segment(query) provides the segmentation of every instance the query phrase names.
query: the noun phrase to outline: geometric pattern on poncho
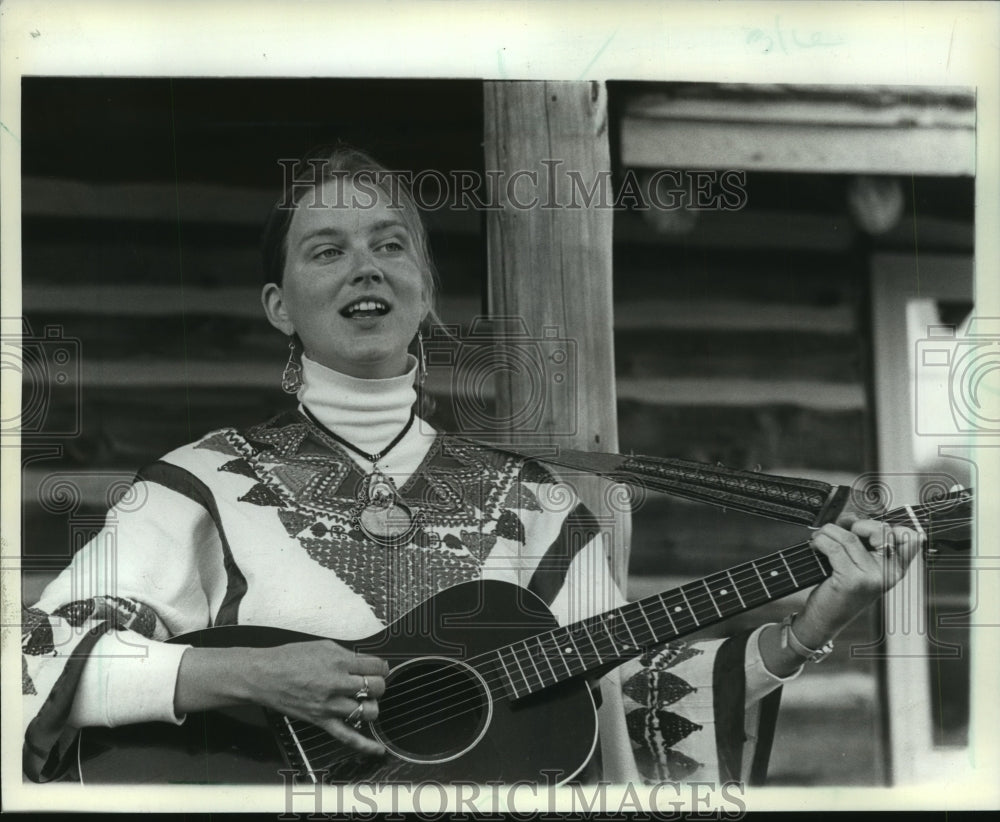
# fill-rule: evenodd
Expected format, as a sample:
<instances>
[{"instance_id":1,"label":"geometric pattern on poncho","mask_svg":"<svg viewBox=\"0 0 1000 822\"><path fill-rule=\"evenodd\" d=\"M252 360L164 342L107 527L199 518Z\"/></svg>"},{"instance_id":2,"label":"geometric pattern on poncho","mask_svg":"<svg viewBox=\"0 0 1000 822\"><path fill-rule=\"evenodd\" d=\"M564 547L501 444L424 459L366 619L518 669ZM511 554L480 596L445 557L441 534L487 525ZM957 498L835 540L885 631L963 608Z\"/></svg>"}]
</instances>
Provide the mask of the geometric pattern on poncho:
<instances>
[{"instance_id":1,"label":"geometric pattern on poncho","mask_svg":"<svg viewBox=\"0 0 1000 822\"><path fill-rule=\"evenodd\" d=\"M704 764L680 752L672 749L667 750L661 757L655 756L649 748L644 747L634 750L637 766L642 774L655 774L655 778L647 780L651 782L661 782L665 780L676 782L685 781Z\"/></svg>"},{"instance_id":2,"label":"geometric pattern on poncho","mask_svg":"<svg viewBox=\"0 0 1000 822\"><path fill-rule=\"evenodd\" d=\"M640 704L646 704L669 705L697 690L683 679L666 671L659 671L653 676L633 676L624 684L623 692ZM655 694L651 691L655 687Z\"/></svg>"},{"instance_id":3,"label":"geometric pattern on poncho","mask_svg":"<svg viewBox=\"0 0 1000 822\"><path fill-rule=\"evenodd\" d=\"M702 730L702 726L678 714L663 709L698 689L668 669L705 652L701 649L691 647L681 640L676 640L663 647L647 651L640 660L644 668L623 683L623 693L643 707L627 712L626 724L638 766L643 773L656 775L658 779L682 780L698 770L703 764L672 747L694 732Z\"/></svg>"},{"instance_id":4,"label":"geometric pattern on poncho","mask_svg":"<svg viewBox=\"0 0 1000 822\"><path fill-rule=\"evenodd\" d=\"M669 711L640 708L629 712L626 717L630 737L655 741L664 748L669 748L682 740L695 731L701 730L702 726L684 717Z\"/></svg>"},{"instance_id":5,"label":"geometric pattern on poncho","mask_svg":"<svg viewBox=\"0 0 1000 822\"><path fill-rule=\"evenodd\" d=\"M437 437L419 469L399 490L403 502L421 511L422 523L409 543L389 549L371 543L357 527L352 514L364 475L347 453L308 422L283 423L287 416L251 428L243 435L229 428L222 441L212 438L214 450L238 456L219 469L256 480L238 499L256 505L273 507L285 531L299 542L313 561L331 570L365 601L379 619L388 625L439 591L481 576L482 564L500 537L523 545L526 531L517 510L542 511L537 495L523 485L528 476L544 481L552 478L547 472L522 466L519 476L518 459L476 445Z\"/></svg>"},{"instance_id":6,"label":"geometric pattern on poncho","mask_svg":"<svg viewBox=\"0 0 1000 822\"><path fill-rule=\"evenodd\" d=\"M426 549L409 544L390 549L385 549L346 535L329 535L321 539L300 535L298 539L314 561L333 571L356 593L362 596L377 617L385 624L393 622L434 594L462 582L478 579L481 574L481 563L467 551L458 552L441 545L434 549Z\"/></svg>"},{"instance_id":7,"label":"geometric pattern on poncho","mask_svg":"<svg viewBox=\"0 0 1000 822\"><path fill-rule=\"evenodd\" d=\"M157 618L152 609L143 604L130 599L101 595L71 602L56 609L50 615L36 608L22 608L22 629L21 646L23 654L33 656L45 656L56 654L51 619L56 618L64 620L72 627L79 628L89 622L108 621L115 629L136 631L146 637L153 637L157 626ZM22 656L22 694L36 693Z\"/></svg>"}]
</instances>

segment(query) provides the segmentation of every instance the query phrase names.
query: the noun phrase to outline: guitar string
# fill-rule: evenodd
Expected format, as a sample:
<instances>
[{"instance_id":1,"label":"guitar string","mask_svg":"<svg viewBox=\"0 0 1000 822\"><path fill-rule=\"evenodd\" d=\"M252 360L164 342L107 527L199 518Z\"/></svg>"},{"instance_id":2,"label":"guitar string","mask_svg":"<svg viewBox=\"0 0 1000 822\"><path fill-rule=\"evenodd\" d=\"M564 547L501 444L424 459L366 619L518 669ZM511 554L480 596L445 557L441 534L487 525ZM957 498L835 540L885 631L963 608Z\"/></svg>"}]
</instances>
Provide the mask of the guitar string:
<instances>
[{"instance_id":1,"label":"guitar string","mask_svg":"<svg viewBox=\"0 0 1000 822\"><path fill-rule=\"evenodd\" d=\"M772 601L787 595L798 588L808 587L814 583L811 581L801 585L795 585L787 590L781 590L781 592L766 599L761 602L750 605L748 609L756 607L768 601ZM795 561L801 575L802 570L801 563L805 563L815 572L812 566L815 565L815 558L808 557L809 552L810 553L816 554L815 550L808 552L810 551L803 552L798 556L790 557L795 560ZM426 700L420 700L425 709L420 711L420 728L432 727L436 724L440 724L440 721L429 723L425 721L429 718L433 717L436 713L440 713L440 711L432 713L428 715L426 711L427 704ZM447 707L442 709L443 710L450 708L460 707L465 704L474 704L477 710L481 705L481 698L477 695L470 700L468 700L464 703L450 703ZM497 671L497 675L493 678L493 682L487 681L488 688L490 686L491 692L497 689L497 683L500 682L499 690L503 691L503 677ZM330 737L321 729L317 728L309 723L302 721L307 727L315 728L319 733L305 738L311 739L318 735L325 736L329 739ZM784 553L792 550L796 548L808 548L809 543L804 543L801 545L790 548L783 549L783 551L777 552L772 556L776 556L780 553ZM706 594L696 599L697 604L701 605L710 600L710 597ZM611 642L612 648L614 650L618 650L615 646L614 641L609 634L606 634L605 638ZM543 676L539 674L539 682L545 687L552 683L546 683ZM599 663L605 663L599 653L595 655L595 660ZM440 687L436 695L439 697L448 690L446 689L440 689ZM479 671L485 680L487 678L488 672ZM411 723L404 723L404 725L397 725L396 730L406 727L406 724L413 724ZM499 649L495 649L481 656L488 656ZM526 684L530 687L532 687L526 676L524 678ZM527 638L528 639L540 638L543 634ZM408 715L404 713L405 714L397 714L397 717L404 717ZM449 713L450 718L456 715L453 711ZM435 702L440 703L445 701L439 698ZM602 623L599 624L607 630L607 626ZM706 621L710 621L713 618L709 610L710 618ZM612 659L620 658L620 654L616 657L612 655ZM689 633L689 629L685 627L684 632ZM624 616L624 620L628 625L628 619ZM940 532L942 529L938 527L935 531ZM505 694L498 698L507 698ZM458 679L464 681L463 677L459 676ZM440 685L440 677L437 677L438 683ZM715 575L709 575L706 580L710 578ZM691 610L694 611L696 607L692 606ZM419 689L410 688L410 691ZM598 634L598 638L600 639L602 635ZM779 587L775 587L775 591L777 591ZM492 666L495 672L496 670L495 666ZM886 517L886 521L888 521L889 517ZM466 661L471 663L471 659ZM449 680L446 676L445 681ZM404 701L403 706L407 705ZM398 700L399 696L397 695L396 699ZM637 646L628 646L631 647L639 647ZM825 569L823 573L827 573ZM433 706L433 702L429 704ZM786 586L780 586L783 588ZM663 640L664 642L668 640ZM336 740L331 741L336 742Z\"/></svg>"},{"instance_id":2,"label":"guitar string","mask_svg":"<svg viewBox=\"0 0 1000 822\"><path fill-rule=\"evenodd\" d=\"M701 583L722 582L725 586L728 578L733 577L734 584L736 579L733 575L735 569L729 569L729 571L720 571L705 577L704 580L697 580L680 587L685 588L690 586L697 588L697 592L693 591L688 599L694 601L695 605L700 606L708 602L713 602L713 608L715 607L713 597L706 592L701 592ZM752 567L744 570L750 580L753 580L758 572L761 565L766 565L769 561L777 564L780 560L780 555L795 548L800 548L804 546L800 545L787 548L746 564ZM585 629L596 629L599 638L603 632L608 630L605 620L605 615L601 614L582 620L575 624L580 625ZM405 693L422 691L425 683L421 683L421 677L418 678L411 680L407 683L408 687L402 694L398 692L394 695L394 700L399 700ZM534 640L538 641L540 645L547 639L551 640L554 647L556 645L554 636L551 636L552 632L543 632L539 634L534 635L516 643L511 643L511 645L516 645L529 640ZM628 603L620 609L615 610L625 610L631 606L633 611L640 610L635 616L641 619L644 615L637 603ZM435 680L440 688L441 682L439 675L435 674L428 674L424 677ZM619 624L623 621L627 629L631 629L628 620L628 614L622 614ZM804 561L811 566L815 561L809 554ZM545 675L539 675L539 680L545 685ZM458 675L457 677L452 677L457 681L464 681L462 676ZM546 660L550 660L550 655L546 653L541 659ZM485 656L499 651L501 649L494 649L494 651L488 652ZM545 667L550 665L546 661L546 666L542 666L538 671L544 671ZM717 588L715 593L720 593L723 588ZM465 661L471 664L475 657ZM901 522L905 521L902 514L899 518ZM526 683L530 685L527 677L523 677ZM637 621L637 625L641 628L642 622ZM653 617L660 620L662 624L662 617ZM885 521L889 522L890 518L886 516ZM758 566L758 570L756 570L751 566ZM665 591L663 595L671 593ZM532 653L526 646L525 649ZM940 526L936 530L940 532ZM555 631L561 630L556 627ZM544 652L545 648L540 648ZM740 582L746 582L745 579Z\"/></svg>"},{"instance_id":3,"label":"guitar string","mask_svg":"<svg viewBox=\"0 0 1000 822\"><path fill-rule=\"evenodd\" d=\"M423 731L432 728L437 725L446 720L440 720L428 722L427 719L432 719L440 711L429 715L424 714L415 728L409 733L397 734L393 737L397 740L404 739L417 730ZM318 729L323 736L327 736L328 744L312 748L311 753L314 758L318 754L326 753L322 748L328 748L331 744L339 750L343 750L341 744ZM497 678L494 678L493 687L491 690L491 695L495 702L508 698L502 687L496 688ZM472 704L471 712L482 708L482 702L480 697L477 696L465 703L452 704L450 708L461 708L465 704ZM783 590L774 598L780 598L792 592L795 588L790 588L787 590ZM395 731L404 731L407 725L403 725L394 728ZM446 718L455 717L456 713L453 709ZM761 602L755 604L749 607L755 607L765 603ZM460 713L467 713L471 711L458 712Z\"/></svg>"},{"instance_id":4,"label":"guitar string","mask_svg":"<svg viewBox=\"0 0 1000 822\"><path fill-rule=\"evenodd\" d=\"M430 701L421 699L422 707L418 718L411 712L397 713L392 729L392 738L397 741L404 740L416 732L429 730L444 722L464 714L481 710L483 706L482 697L478 694L474 694L468 699L457 703L453 697L447 700L441 699L446 690L435 695L437 699ZM304 741L314 741L318 736L326 740L315 746L309 746L309 754L314 760L318 756L328 753L331 747L340 751L340 743L315 726L311 726L315 732L311 736L303 733L300 739ZM501 676L487 676L487 686L490 690L490 695L494 702L508 698L504 690ZM789 586L787 580L780 586L773 586L776 598L783 597L796 589L795 585ZM751 607L755 607L769 600L765 597L761 602L754 601ZM400 721L411 715L416 717L409 721ZM439 710L434 709L436 705L444 705ZM695 626L684 626L686 631Z\"/></svg>"},{"instance_id":5,"label":"guitar string","mask_svg":"<svg viewBox=\"0 0 1000 822\"><path fill-rule=\"evenodd\" d=\"M422 730L432 728L445 720L427 722L427 718L432 718L437 714L425 715L421 717L417 727L412 730ZM472 704L471 710L480 710L482 706L482 702L480 697L476 696L467 703L461 703L450 705L451 708L460 708L465 704ZM494 678L493 687L491 690L491 694L495 701L506 699L507 697L503 690L502 684L498 689L496 685L496 678ZM320 730L320 734L327 737L328 742L339 748L339 744ZM793 589L783 590L774 598L780 598L792 592ZM396 734L396 739L403 739L412 734L413 731L409 733ZM393 729L399 731L404 731L407 725L402 725ZM449 713L449 717L453 717L457 714L453 711ZM749 607L756 607L764 602L759 603L755 603ZM321 752L321 748L314 749L315 752ZM808 583L802 587L810 587ZM496 693L499 689L500 693Z\"/></svg>"},{"instance_id":6,"label":"guitar string","mask_svg":"<svg viewBox=\"0 0 1000 822\"><path fill-rule=\"evenodd\" d=\"M396 693L394 700L399 706L395 713L394 728L398 730L404 730L411 722L398 722L419 712L422 719L432 718L443 710L450 710L449 716L456 716L455 711L450 709L460 708L466 704L473 704L479 707L481 700L477 697L462 703L457 703L447 697L449 686L442 687L442 682L466 682L465 678L460 675L457 676L453 674L444 678L436 677L438 687L435 694L435 699L429 703L426 699L419 701L415 699L407 700L405 695L420 691L420 687L410 687L401 695ZM492 694L504 690L503 677L495 665L489 665L493 672L480 670L480 674L484 679ZM320 728L312 726L318 732L311 735L299 735L300 742L310 741L319 736L329 740L329 735ZM432 722L428 725L425 721L421 727L431 727L438 722ZM594 661L599 662L603 660L599 654L594 656ZM492 651L479 656L489 657L496 651ZM437 711L432 709L439 704L445 706ZM590 656L582 653L579 655L585 660ZM465 661L471 664L478 656ZM424 680L428 679L430 675L425 675ZM416 708L416 710L404 710L409 708ZM302 721L308 728L309 723ZM668 621L663 620L664 627ZM544 636L543 634L531 638Z\"/></svg>"},{"instance_id":7,"label":"guitar string","mask_svg":"<svg viewBox=\"0 0 1000 822\"><path fill-rule=\"evenodd\" d=\"M429 703L425 700L421 700L421 704L425 707L420 711L419 724L417 730L420 730L432 727L449 718L457 715L454 710L450 710L447 717L445 719L436 721L428 722L426 720L433 717L437 714L450 709L461 708L463 705L470 704L474 706L471 710L477 710L481 707L482 703L481 699L478 695L474 695L471 699L464 702L456 703L452 702L440 711L433 712L429 714L427 713L426 709L428 705L432 706L436 703L441 703L445 701L440 698L445 691L439 689L436 696L440 697L433 702ZM493 682L487 681L487 685L490 689L493 695L495 700L507 698L504 691L503 678L497 671L497 676L493 677ZM748 608L753 608L763 604L768 601L772 601L787 595L798 588L808 587L814 582L810 581L804 585L793 585L793 587L786 590L783 590L779 593L758 603L753 604ZM312 727L318 732L310 736L304 737L307 739L313 739L317 736L324 736L334 744L339 745L337 741L328 736L325 731L309 724L303 721L307 728ZM798 567L800 560L808 564L811 569L815 563L815 559L807 559L804 553L803 555L794 558ZM408 725L412 725L416 723L411 722L400 725L397 723L393 729L397 731L404 729ZM700 606L710 598L707 595L696 600ZM599 654L595 656L596 661L603 663L604 661ZM543 687L547 687L543 677L539 675L539 681L542 683ZM614 643L609 634L606 638L612 642L612 648L616 650ZM797 548L808 547L808 543L805 543L800 546L793 546L793 548ZM480 672L484 679L487 679L487 672ZM409 715L405 713L403 714L397 714L397 717L404 717ZM525 676L525 684L532 686ZM784 549L782 553L793 549ZM499 695L495 693L498 690L502 692ZM686 627L684 633L690 632ZM803 568L799 567L800 574ZM403 734L403 737L407 736L409 734ZM936 531L940 532L940 527ZM776 592L779 587L775 587ZM404 701L403 706L407 705ZM695 610L693 606L691 611ZM625 620L627 625L627 617ZM597 638L601 638L599 634ZM530 639L536 637L528 637ZM547 683L551 685L555 683ZM447 676L444 680L447 681ZM438 678L439 682L440 685L440 678ZM786 586L780 586L783 588ZM616 657L612 657L614 660ZM494 671L496 670L494 665ZM492 651L488 653L493 653Z\"/></svg>"},{"instance_id":8,"label":"guitar string","mask_svg":"<svg viewBox=\"0 0 1000 822\"><path fill-rule=\"evenodd\" d=\"M764 563L769 560L776 561L780 559L780 555L787 551L802 547L802 545L797 545L790 548L785 548L757 560L754 560L743 564L751 566L748 572L750 580L757 573L753 567ZM901 508L883 515L883 521L890 523L892 518L897 518L901 524L906 523L909 519L905 508ZM585 623L590 622L593 628L602 628L606 631L606 626L603 622L604 615L600 614L580 621L574 624L581 625L586 631L588 627ZM962 501L954 499L947 499L943 500L932 501L922 506L916 506L917 509L921 508L946 507L960 505ZM729 571L720 571L705 577L704 580L706 582L714 577L724 574L731 577L733 569L729 569ZM698 593L699 603L706 602L710 599L710 595ZM425 675L425 678L435 680L440 684L440 680L438 675L432 673ZM546 636L546 633L551 634L551 632L543 632L540 634L534 635L527 639L541 638ZM697 586L703 580L697 580L680 587ZM480 656L487 656L501 649L494 649L493 651L487 652ZM414 687L410 687L409 690L421 690L421 684ZM412 686L414 682L419 682L421 678L419 676L416 680L411 680L409 684ZM629 603L622 607L622 609L626 608L636 603ZM471 663L477 656L466 660L467 663ZM399 700L400 696L397 692L395 699ZM627 626L627 616L624 620ZM555 628L556 632L561 628ZM519 643L511 643L511 645L515 645ZM526 676L525 680L527 684Z\"/></svg>"},{"instance_id":9,"label":"guitar string","mask_svg":"<svg viewBox=\"0 0 1000 822\"><path fill-rule=\"evenodd\" d=\"M425 710L418 719L402 725L396 725L393 730L397 732L405 729L407 725L414 726L408 733L395 733L394 740L404 739L417 731L427 730L455 716L476 711L482 709L482 699L476 694L473 698L463 703L454 703L441 710L448 710L448 714L444 719L427 722L442 711L427 714ZM342 750L342 745L320 729L316 729L320 735L326 737L326 743L310 749L310 755L315 758L318 754L324 754L331 744L337 749ZM508 698L502 684L502 677L493 677L493 682L488 684L491 696L495 702L504 700ZM780 598L793 592L795 587L780 591L772 600ZM462 711L453 710L471 704L469 709ZM768 600L750 605L750 608L757 607ZM809 587L808 583L801 587ZM316 727L303 723L308 727Z\"/></svg>"},{"instance_id":10,"label":"guitar string","mask_svg":"<svg viewBox=\"0 0 1000 822\"><path fill-rule=\"evenodd\" d=\"M815 573L816 556L818 553L814 549L803 551L800 550L791 556L787 556L788 553L802 548L809 549L809 543L804 543L787 548L752 562L753 565L762 564L767 560L777 560L781 554L785 554L786 561L790 559L794 560L802 575L803 565L807 565ZM503 677L497 670L495 665L490 665L496 675L492 677L492 681L488 681L489 671L479 671L480 675L487 681L487 685L492 691L496 689L499 682L499 690L504 691L503 681ZM793 583L793 587L766 598L761 602L750 605L746 610L757 607L765 602L780 598L789 594L798 588L810 587L815 582L811 581L800 586ZM596 623L594 627L598 627L602 628L604 633L603 638L601 633L596 634L598 639L605 639L611 643L612 652L618 650L605 622L601 621L600 617L592 618L595 624ZM698 605L692 605L690 609L693 613L696 610L697 606L701 606L710 601L714 602L711 608L716 609L717 605L707 590L704 594L693 597L694 602ZM424 700L420 700L423 708L420 712L420 728L431 727L439 722L426 723L426 719L435 715L434 713L428 715L426 709L428 703ZM318 732L318 734L305 738L312 739L317 735L328 736L325 731L303 720L299 720L307 727L315 728ZM552 634L551 631L529 637L525 640L536 639L539 641L541 649L545 652L545 648L541 645L546 634ZM499 649L494 649L465 661L471 664L472 660L484 657L489 657L493 654L498 653ZM553 683L545 683L545 675L540 673L545 667L537 669L539 682L544 688ZM422 677L426 679L435 679L440 687L441 684L441 677L429 674ZM441 710L447 710L450 708L461 707L464 703L451 703ZM941 528L942 521L935 521L935 532L938 533L945 529ZM477 708L481 705L481 699L477 696L468 701L474 703ZM706 582L716 576L728 573L725 571L720 571L715 574L709 575L705 578ZM465 677L461 675L455 676L450 677L453 680L458 680L460 684L466 681ZM598 663L605 663L599 652L597 652L593 660ZM410 682L411 687L404 693L421 690L419 687L413 687L413 681ZM443 689L439 687L437 693L438 697L447 692L448 688ZM909 519L901 514L899 518L900 523L905 523ZM664 628L667 623L660 617L655 617ZM628 616L623 614L621 618L628 627ZM522 676L527 686L532 687L530 682L526 676ZM630 644L624 649L644 647ZM890 522L891 517L887 514L883 521ZM612 655L611 659L616 659L621 657L620 653L616 655ZM709 619L705 621L711 621L714 617L709 610ZM778 591L779 587L783 589L786 586L775 586L774 590ZM404 717L409 714L396 714L397 717ZM404 723L404 725L395 727L397 730L410 723ZM446 701L439 698L435 702L441 703ZM691 583L696 585L703 580L698 580ZM636 603L630 603L622 608L624 609ZM947 505L955 504L951 501L945 501ZM949 525L944 527L948 529L957 526ZM451 711L448 716L455 716L455 712ZM751 569L747 573L748 578L753 578L750 574ZM690 633L689 628L685 628L683 632ZM506 698L505 691L499 698ZM397 693L395 700L399 700L400 696ZM408 704L404 701L401 705L405 707ZM824 575L830 573L824 569ZM959 520L955 520L956 524L962 522ZM512 643L512 645L520 644L521 640L517 643ZM450 679L447 676L444 681L446 682ZM698 622L696 620L696 625L691 627L697 627ZM548 660L547 654L543 659ZM669 640L662 640L660 644ZM547 638L554 639L554 637L550 636ZM525 650L530 650L525 645ZM753 571L753 575L756 575L756 571ZM696 618L697 614L691 614ZM902 513L905 514L905 508ZM693 598L689 597L689 601ZM556 681L559 681L558 676Z\"/></svg>"},{"instance_id":11,"label":"guitar string","mask_svg":"<svg viewBox=\"0 0 1000 822\"><path fill-rule=\"evenodd\" d=\"M447 701L438 691L434 700L414 700L406 706L415 708L402 714L395 712L393 726L393 740L404 739L419 731L427 730L446 721L481 709L483 704L480 696L476 695L462 702ZM313 758L326 753L329 748L340 749L341 743L317 727L318 733L305 738L312 741L318 736L325 737L325 741L306 752ZM481 672L490 690L490 695L495 703L508 699L503 683L503 677L498 673L490 679L485 672ZM784 585L772 588L776 594L750 606L754 607L787 595L798 589L788 577ZM682 629L683 634L697 630L696 624ZM604 660L598 655L594 656L595 661L611 662L614 658ZM815 560L805 560L811 568L815 566ZM405 722L397 721L407 717L413 717ZM443 713L443 718L434 719ZM436 705L443 706L434 711ZM707 600L706 596L700 603Z\"/></svg>"}]
</instances>

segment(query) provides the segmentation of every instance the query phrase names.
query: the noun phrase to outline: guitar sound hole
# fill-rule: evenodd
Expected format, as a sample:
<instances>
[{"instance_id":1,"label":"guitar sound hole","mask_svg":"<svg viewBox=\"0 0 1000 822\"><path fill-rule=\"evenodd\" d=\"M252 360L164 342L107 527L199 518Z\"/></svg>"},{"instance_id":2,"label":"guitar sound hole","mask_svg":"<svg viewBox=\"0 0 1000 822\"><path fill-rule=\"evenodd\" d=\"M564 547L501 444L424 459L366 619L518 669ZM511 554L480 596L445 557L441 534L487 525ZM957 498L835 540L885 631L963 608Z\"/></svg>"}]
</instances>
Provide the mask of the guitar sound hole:
<instances>
[{"instance_id":1,"label":"guitar sound hole","mask_svg":"<svg viewBox=\"0 0 1000 822\"><path fill-rule=\"evenodd\" d=\"M476 671L464 663L437 657L424 657L404 662L392 670L387 678L385 693L379 701L379 716L373 724L374 735L394 754L408 760L422 762L440 762L455 758L476 744L484 733L491 715L491 702L485 682Z\"/></svg>"}]
</instances>

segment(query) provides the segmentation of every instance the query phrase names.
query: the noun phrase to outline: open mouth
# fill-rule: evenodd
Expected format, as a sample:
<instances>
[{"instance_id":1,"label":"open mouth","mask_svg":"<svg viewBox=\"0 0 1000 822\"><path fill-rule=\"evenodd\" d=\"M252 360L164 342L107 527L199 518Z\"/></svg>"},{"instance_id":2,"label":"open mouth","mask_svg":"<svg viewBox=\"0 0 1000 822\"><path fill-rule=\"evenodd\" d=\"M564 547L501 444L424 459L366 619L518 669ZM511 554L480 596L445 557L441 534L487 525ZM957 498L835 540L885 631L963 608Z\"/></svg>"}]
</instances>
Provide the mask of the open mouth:
<instances>
[{"instance_id":1,"label":"open mouth","mask_svg":"<svg viewBox=\"0 0 1000 822\"><path fill-rule=\"evenodd\" d=\"M341 310L340 314L346 318L351 319L357 319L383 316L390 311L390 307L385 301L375 298L363 298L350 303Z\"/></svg>"}]
</instances>

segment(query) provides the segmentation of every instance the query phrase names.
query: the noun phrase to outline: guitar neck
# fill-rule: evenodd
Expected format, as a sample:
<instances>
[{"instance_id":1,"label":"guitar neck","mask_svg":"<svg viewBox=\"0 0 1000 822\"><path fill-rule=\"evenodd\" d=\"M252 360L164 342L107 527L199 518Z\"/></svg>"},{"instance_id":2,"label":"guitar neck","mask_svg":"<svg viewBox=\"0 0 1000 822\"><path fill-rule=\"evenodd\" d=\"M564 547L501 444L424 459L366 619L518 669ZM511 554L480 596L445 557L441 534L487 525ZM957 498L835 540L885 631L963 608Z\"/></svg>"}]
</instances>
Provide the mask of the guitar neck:
<instances>
[{"instance_id":1,"label":"guitar neck","mask_svg":"<svg viewBox=\"0 0 1000 822\"><path fill-rule=\"evenodd\" d=\"M820 582L832 573L827 558L804 542L624 606L498 649L495 661L509 698L523 697L573 677L618 664L643 653L647 649L682 637ZM941 537L946 542L956 533L968 533L971 511L972 491L961 489L918 506L904 506L879 517L889 525L907 525L926 535L931 546Z\"/></svg>"},{"instance_id":2,"label":"guitar neck","mask_svg":"<svg viewBox=\"0 0 1000 822\"><path fill-rule=\"evenodd\" d=\"M498 649L499 667L508 697L517 698L542 690L567 679L620 663L639 655L647 649L687 635L820 582L830 574L830 567L825 557L805 543L796 545L618 608Z\"/></svg>"}]
</instances>

